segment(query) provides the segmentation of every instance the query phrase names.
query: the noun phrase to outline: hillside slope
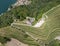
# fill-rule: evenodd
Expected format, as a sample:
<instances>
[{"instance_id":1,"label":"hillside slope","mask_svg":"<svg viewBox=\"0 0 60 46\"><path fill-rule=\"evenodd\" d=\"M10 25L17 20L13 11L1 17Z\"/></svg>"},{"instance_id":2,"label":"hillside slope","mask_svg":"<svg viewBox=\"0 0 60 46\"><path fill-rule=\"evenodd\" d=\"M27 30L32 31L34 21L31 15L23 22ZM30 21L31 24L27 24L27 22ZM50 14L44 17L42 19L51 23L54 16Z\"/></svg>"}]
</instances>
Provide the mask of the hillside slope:
<instances>
[{"instance_id":1,"label":"hillside slope","mask_svg":"<svg viewBox=\"0 0 60 46\"><path fill-rule=\"evenodd\" d=\"M38 39L36 40L41 40L42 42L47 43L47 44L55 38L55 37L60 36L60 5L58 5L58 6L51 10L45 14L43 14L44 19L45 18L45 22L44 23L41 27L37 28L31 27L32 26L19 25L15 24L17 25L14 25L12 26L18 29L20 29L24 31L29 33L30 34L34 37ZM48 17L47 19L46 17L47 15Z\"/></svg>"},{"instance_id":2,"label":"hillside slope","mask_svg":"<svg viewBox=\"0 0 60 46\"><path fill-rule=\"evenodd\" d=\"M45 22L41 26L37 28L32 26L26 26L20 23L22 25L14 24L12 26L8 26L9 25L13 22L13 18L14 16L12 14L14 14L15 15L15 13L16 13L17 16L18 16L19 19L21 19L20 17L21 17L20 14L19 10L17 10L17 12L15 12L16 10L14 9L12 11L9 11L10 12L5 13L1 16L0 17L2 17L2 18L0 18L1 21L0 21L0 26L1 24L3 25L2 27L4 28L0 28L0 42L3 43L3 44L6 43L6 39L5 39L6 36L7 38L14 38L26 44L28 44L29 46L46 46L46 45L49 45L50 46L50 44L49 44L50 42L53 41L57 36L60 36L60 5L54 8L54 9L52 8L52 10L50 10L42 15L42 17L44 17L45 18ZM22 13L23 15L22 15L22 20L21 21L26 18L25 18L26 16L24 17L24 14L23 13L26 12L24 11L24 7L25 7L25 9L28 7L23 6L19 7L19 9L21 8L22 10L20 10L20 11L22 11L23 13ZM59 2L59 3L56 4L53 4L53 6L52 7L55 6L60 3L59 0L56 0L57 2ZM54 3L57 3L53 0L53 2L50 2L50 3L53 3L54 2ZM44 4L47 3L43 0L43 2L45 2ZM44 9L46 8L44 8L45 7L45 5L43 5L44 7L43 7ZM2 18L3 18L4 21L2 21ZM41 15L39 11L39 15ZM12 17L9 16L12 15ZM30 15L33 14L31 13ZM17 13L18 11L19 13ZM41 12L42 14L43 12ZM8 16L6 16L8 14ZM4 16L6 16L5 18ZM35 17L34 15L33 17ZM6 26L4 27L4 25ZM49 0L46 0L49 1ZM42 9L42 10L45 11ZM12 19L12 22L11 19ZM16 8L16 9L18 9ZM3 15L5 15L3 16ZM9 17L7 18L7 17ZM5 24L5 23L7 23ZM41 0L42 1L42 0ZM52 0L51 0L52 1ZM40 3L39 3L40 4ZM52 4L51 4L52 5ZM35 6L35 5L34 5ZM37 5L36 5L37 6ZM47 5L48 6L48 5ZM23 7L23 8L22 8ZM36 8L36 7L35 7ZM50 9L50 8L49 8ZM14 11L13 11L14 10ZM33 11L33 10L32 10ZM23 12L24 11L24 12ZM17 15L18 14L18 15ZM26 14L25 14L26 15ZM3 16L3 17L2 17ZM32 17L32 16L31 17ZM4 18L3 17L4 17ZM24 18L23 18L24 17ZM7 26L7 27L6 27Z\"/></svg>"}]
</instances>

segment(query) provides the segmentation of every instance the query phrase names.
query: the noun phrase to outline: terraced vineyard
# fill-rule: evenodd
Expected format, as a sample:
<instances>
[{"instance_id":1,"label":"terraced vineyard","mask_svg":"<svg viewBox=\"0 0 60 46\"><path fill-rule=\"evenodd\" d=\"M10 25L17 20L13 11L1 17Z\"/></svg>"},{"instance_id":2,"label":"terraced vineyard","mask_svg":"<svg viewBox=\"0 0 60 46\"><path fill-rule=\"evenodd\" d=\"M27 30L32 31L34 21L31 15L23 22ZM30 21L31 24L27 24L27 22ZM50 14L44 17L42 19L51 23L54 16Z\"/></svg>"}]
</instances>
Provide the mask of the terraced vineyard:
<instances>
[{"instance_id":1,"label":"terraced vineyard","mask_svg":"<svg viewBox=\"0 0 60 46\"><path fill-rule=\"evenodd\" d=\"M4 36L11 38L15 38L23 42L32 46L37 46L42 45L43 46L50 43L50 41L52 41L56 36L60 36L60 4L59 6L48 12L42 15L44 16L41 16L45 18L45 22L41 27L37 28L29 26L21 25L13 25L12 27L8 27L2 28L0 30L0 36L6 37ZM28 34L25 33L28 32ZM27 36L27 37L24 36L28 35ZM46 17L47 15L47 19ZM8 32L9 32L9 33L8 34ZM29 34L30 34L30 35L29 36ZM32 37L33 37L33 38L32 39ZM34 39L35 38L37 39Z\"/></svg>"},{"instance_id":2,"label":"terraced vineyard","mask_svg":"<svg viewBox=\"0 0 60 46\"><path fill-rule=\"evenodd\" d=\"M58 6L55 8L54 8L48 12L44 14L43 13L43 17L45 17L45 22L40 28L36 28L22 25L15 25L15 27L19 28L27 32L29 32L29 34L30 34L34 37L43 41L46 43L48 43L52 40L57 36L60 36L60 5ZM46 18L47 15L48 18Z\"/></svg>"}]
</instances>

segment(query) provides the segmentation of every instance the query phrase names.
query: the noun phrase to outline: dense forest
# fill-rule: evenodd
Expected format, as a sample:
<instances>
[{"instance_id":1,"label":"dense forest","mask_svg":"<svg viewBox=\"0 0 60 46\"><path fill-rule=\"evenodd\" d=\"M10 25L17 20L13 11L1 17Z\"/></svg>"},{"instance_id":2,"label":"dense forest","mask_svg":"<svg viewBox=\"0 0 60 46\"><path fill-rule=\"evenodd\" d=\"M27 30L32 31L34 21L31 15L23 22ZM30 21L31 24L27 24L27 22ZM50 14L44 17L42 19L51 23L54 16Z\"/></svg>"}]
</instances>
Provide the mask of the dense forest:
<instances>
[{"instance_id":1,"label":"dense forest","mask_svg":"<svg viewBox=\"0 0 60 46\"><path fill-rule=\"evenodd\" d=\"M6 13L2 13L4 14L0 16L0 27L2 27L10 25L13 21L14 20L13 17L15 17L17 19L24 20L27 16L32 17L34 17L36 21L41 18L43 13L44 13L53 7L56 6L60 4L60 0L30 0L32 1L31 4L27 5L21 5L17 7L13 8L11 6L11 10L9 11L4 12Z\"/></svg>"}]
</instances>

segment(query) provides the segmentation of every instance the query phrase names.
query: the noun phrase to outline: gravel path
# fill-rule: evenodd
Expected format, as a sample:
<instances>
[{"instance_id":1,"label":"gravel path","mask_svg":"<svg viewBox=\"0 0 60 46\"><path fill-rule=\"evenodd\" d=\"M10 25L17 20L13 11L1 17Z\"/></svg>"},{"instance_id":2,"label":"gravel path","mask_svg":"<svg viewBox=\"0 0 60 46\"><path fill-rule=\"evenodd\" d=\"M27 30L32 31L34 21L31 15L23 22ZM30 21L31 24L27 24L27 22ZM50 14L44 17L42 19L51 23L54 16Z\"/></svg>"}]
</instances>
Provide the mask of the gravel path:
<instances>
[{"instance_id":1,"label":"gravel path","mask_svg":"<svg viewBox=\"0 0 60 46\"><path fill-rule=\"evenodd\" d=\"M39 22L38 22L32 27L40 27L45 21L43 17Z\"/></svg>"}]
</instances>

